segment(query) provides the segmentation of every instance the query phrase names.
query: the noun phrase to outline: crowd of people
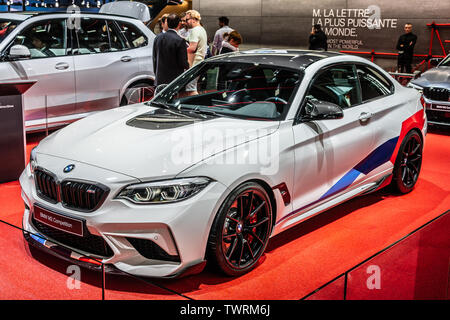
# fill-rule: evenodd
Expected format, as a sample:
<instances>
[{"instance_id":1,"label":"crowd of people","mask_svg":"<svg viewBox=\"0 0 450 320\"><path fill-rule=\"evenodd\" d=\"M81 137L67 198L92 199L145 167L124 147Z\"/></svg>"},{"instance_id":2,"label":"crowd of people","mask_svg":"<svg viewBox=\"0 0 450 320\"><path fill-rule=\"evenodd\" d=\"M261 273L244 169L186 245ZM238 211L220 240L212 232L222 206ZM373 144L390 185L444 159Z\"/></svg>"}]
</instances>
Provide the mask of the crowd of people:
<instances>
[{"instance_id":1,"label":"crowd of people","mask_svg":"<svg viewBox=\"0 0 450 320\"><path fill-rule=\"evenodd\" d=\"M159 21L159 24L161 32L156 37L153 48L153 64L155 72L157 85L162 84L169 83L186 70L198 64L208 57L239 50L239 46L242 42L242 36L235 30L229 26L229 19L224 16L218 18L218 28L211 43L208 42L207 33L202 23L200 13L195 10L189 10L179 15L173 13L163 15ZM396 48L398 51L398 71L403 72L410 73L414 47L417 41L417 36L412 33L412 24L408 23L404 27L405 32L398 40ZM309 38L309 50L327 50L327 37L320 24L316 24L312 28Z\"/></svg>"},{"instance_id":2,"label":"crowd of people","mask_svg":"<svg viewBox=\"0 0 450 320\"><path fill-rule=\"evenodd\" d=\"M163 15L159 22L161 31L156 37L153 46L153 66L155 71L156 85L165 84L169 83L186 70L198 64L208 57L220 54L237 51L239 50L239 46L242 42L242 37L239 32L233 29L229 25L229 19L224 16L218 18L219 29L215 33L211 46L208 42L207 33L201 21L201 16L199 12L195 10L189 10L179 15L172 13ZM193 86L192 91L195 91L195 86ZM190 87L185 89L189 91Z\"/></svg>"}]
</instances>

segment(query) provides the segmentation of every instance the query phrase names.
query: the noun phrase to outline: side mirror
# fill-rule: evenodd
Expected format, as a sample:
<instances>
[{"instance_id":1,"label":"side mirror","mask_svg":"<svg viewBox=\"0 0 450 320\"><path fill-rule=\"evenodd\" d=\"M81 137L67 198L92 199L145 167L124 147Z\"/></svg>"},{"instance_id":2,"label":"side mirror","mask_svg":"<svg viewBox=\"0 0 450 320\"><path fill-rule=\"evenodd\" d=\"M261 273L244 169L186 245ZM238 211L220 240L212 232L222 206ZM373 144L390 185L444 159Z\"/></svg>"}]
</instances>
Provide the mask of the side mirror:
<instances>
[{"instance_id":1,"label":"side mirror","mask_svg":"<svg viewBox=\"0 0 450 320\"><path fill-rule=\"evenodd\" d=\"M168 84L161 84L157 86L155 90L154 95L155 97L158 94L168 86Z\"/></svg>"},{"instance_id":2,"label":"side mirror","mask_svg":"<svg viewBox=\"0 0 450 320\"><path fill-rule=\"evenodd\" d=\"M8 56L9 59L12 60L26 59L31 57L31 53L30 51L26 46L22 45L15 45L10 48Z\"/></svg>"},{"instance_id":3,"label":"side mirror","mask_svg":"<svg viewBox=\"0 0 450 320\"><path fill-rule=\"evenodd\" d=\"M429 61L431 66L435 67L443 60L440 58L431 58Z\"/></svg>"},{"instance_id":4,"label":"side mirror","mask_svg":"<svg viewBox=\"0 0 450 320\"><path fill-rule=\"evenodd\" d=\"M303 114L302 119L310 121L313 120L337 119L341 119L344 115L341 107L333 103L325 101L321 101L313 98L307 98L305 109Z\"/></svg>"}]
</instances>

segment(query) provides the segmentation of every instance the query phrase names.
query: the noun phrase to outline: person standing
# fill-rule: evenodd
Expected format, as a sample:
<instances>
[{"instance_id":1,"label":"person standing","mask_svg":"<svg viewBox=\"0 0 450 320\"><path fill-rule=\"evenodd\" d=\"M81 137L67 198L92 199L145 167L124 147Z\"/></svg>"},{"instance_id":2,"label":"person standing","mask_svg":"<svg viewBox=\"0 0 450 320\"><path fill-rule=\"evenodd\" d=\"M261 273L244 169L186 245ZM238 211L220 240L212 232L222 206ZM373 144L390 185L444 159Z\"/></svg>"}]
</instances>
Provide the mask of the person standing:
<instances>
[{"instance_id":1,"label":"person standing","mask_svg":"<svg viewBox=\"0 0 450 320\"><path fill-rule=\"evenodd\" d=\"M216 55L220 53L222 47L222 43L224 39L224 34L226 33L230 33L234 30L229 26L229 20L226 16L222 16L218 18L219 22L219 28L216 32L214 38L212 48L212 55Z\"/></svg>"},{"instance_id":2,"label":"person standing","mask_svg":"<svg viewBox=\"0 0 450 320\"><path fill-rule=\"evenodd\" d=\"M320 24L315 24L312 28L311 35L310 33L309 40L309 50L322 50L327 51L327 38L326 34L322 31L321 26Z\"/></svg>"},{"instance_id":3,"label":"person standing","mask_svg":"<svg viewBox=\"0 0 450 320\"><path fill-rule=\"evenodd\" d=\"M181 23L181 27L178 32L178 33L182 38L186 40L188 37L190 32L186 22L186 12L184 12L180 15Z\"/></svg>"},{"instance_id":4,"label":"person standing","mask_svg":"<svg viewBox=\"0 0 450 320\"><path fill-rule=\"evenodd\" d=\"M180 18L175 14L170 14L166 19L168 27L166 32L158 34L154 41L153 48L153 63L156 79L156 85L165 84L169 83L177 77L187 69L189 68L187 57L187 50L186 41L178 35L177 30L180 25Z\"/></svg>"},{"instance_id":5,"label":"person standing","mask_svg":"<svg viewBox=\"0 0 450 320\"><path fill-rule=\"evenodd\" d=\"M190 10L186 12L186 23L190 30L187 40L189 42L189 46L187 50L188 54L188 60L191 67L203 61L205 57L207 49L207 34L205 29L200 24L201 20L201 16L199 12L195 10Z\"/></svg>"},{"instance_id":6,"label":"person standing","mask_svg":"<svg viewBox=\"0 0 450 320\"><path fill-rule=\"evenodd\" d=\"M167 17L170 15L168 14L164 14L161 18L161 23L162 31L160 32L164 33L167 32L168 28L169 28L167 22Z\"/></svg>"},{"instance_id":7,"label":"person standing","mask_svg":"<svg viewBox=\"0 0 450 320\"><path fill-rule=\"evenodd\" d=\"M189 44L187 50L189 66L192 67L202 62L205 58L207 50L207 35L206 31L201 24L201 17L199 12L195 10L190 10L186 12L186 23L190 30L187 40ZM197 87L197 83L198 79L194 79L189 83L186 86L185 90L188 95L194 95L198 94Z\"/></svg>"},{"instance_id":8,"label":"person standing","mask_svg":"<svg viewBox=\"0 0 450 320\"><path fill-rule=\"evenodd\" d=\"M242 36L236 31L232 31L228 36L227 40L224 40L222 43L220 54L239 51L239 46L242 42Z\"/></svg>"},{"instance_id":9,"label":"person standing","mask_svg":"<svg viewBox=\"0 0 450 320\"><path fill-rule=\"evenodd\" d=\"M396 48L398 51L398 71L401 72L411 73L412 69L411 67L414 51L414 47L417 41L417 36L412 33L412 23L406 23L404 27L405 33L399 37Z\"/></svg>"}]
</instances>

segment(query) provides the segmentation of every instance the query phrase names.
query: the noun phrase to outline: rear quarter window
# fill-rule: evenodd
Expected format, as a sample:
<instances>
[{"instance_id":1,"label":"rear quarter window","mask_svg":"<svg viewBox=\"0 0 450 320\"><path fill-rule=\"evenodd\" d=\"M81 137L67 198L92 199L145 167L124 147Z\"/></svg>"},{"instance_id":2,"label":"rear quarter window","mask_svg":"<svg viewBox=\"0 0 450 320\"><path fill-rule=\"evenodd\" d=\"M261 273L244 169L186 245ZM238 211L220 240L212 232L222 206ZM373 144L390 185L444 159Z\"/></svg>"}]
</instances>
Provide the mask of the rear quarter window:
<instances>
[{"instance_id":1,"label":"rear quarter window","mask_svg":"<svg viewBox=\"0 0 450 320\"><path fill-rule=\"evenodd\" d=\"M122 21L116 21L119 27L119 29L122 34L126 40L129 48L139 48L148 45L148 40L147 38L144 34L138 27L131 23Z\"/></svg>"}]
</instances>

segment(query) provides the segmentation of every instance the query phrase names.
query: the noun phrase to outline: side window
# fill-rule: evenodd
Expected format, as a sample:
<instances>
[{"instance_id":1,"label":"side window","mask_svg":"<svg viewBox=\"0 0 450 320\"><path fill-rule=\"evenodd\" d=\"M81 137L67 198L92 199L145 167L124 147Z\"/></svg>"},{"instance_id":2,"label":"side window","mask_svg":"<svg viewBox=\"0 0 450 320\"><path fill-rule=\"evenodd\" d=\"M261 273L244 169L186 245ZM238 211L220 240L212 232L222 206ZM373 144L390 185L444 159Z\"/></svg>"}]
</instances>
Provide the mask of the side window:
<instances>
[{"instance_id":1,"label":"side window","mask_svg":"<svg viewBox=\"0 0 450 320\"><path fill-rule=\"evenodd\" d=\"M127 42L128 49L129 48L137 48L145 46L149 43L147 38L139 28L132 24L127 22L120 21L116 21L119 27L120 31L123 35Z\"/></svg>"},{"instance_id":2,"label":"side window","mask_svg":"<svg viewBox=\"0 0 450 320\"><path fill-rule=\"evenodd\" d=\"M76 50L77 54L88 54L110 52L124 50L125 45L113 22L99 19L86 18L82 18L80 25L80 29L76 31L78 50Z\"/></svg>"},{"instance_id":3,"label":"side window","mask_svg":"<svg viewBox=\"0 0 450 320\"><path fill-rule=\"evenodd\" d=\"M361 102L358 96L358 85L354 69L352 65L337 65L324 70L319 75L312 84L307 94L307 96L314 98L318 100L330 102L340 106L342 108L348 108Z\"/></svg>"},{"instance_id":4,"label":"side window","mask_svg":"<svg viewBox=\"0 0 450 320\"><path fill-rule=\"evenodd\" d=\"M80 27L76 33L76 40L78 48L79 49L74 51L78 54L90 54L110 51L109 37L106 24L104 20L101 20L89 18L82 18L80 23Z\"/></svg>"},{"instance_id":5,"label":"side window","mask_svg":"<svg viewBox=\"0 0 450 320\"><path fill-rule=\"evenodd\" d=\"M124 39L120 34L114 22L112 21L107 21L109 37L110 38L111 50L109 51L120 51L126 49L127 47L123 39Z\"/></svg>"},{"instance_id":6,"label":"side window","mask_svg":"<svg viewBox=\"0 0 450 320\"><path fill-rule=\"evenodd\" d=\"M362 100L365 101L390 94L392 91L392 83L384 77L377 71L369 67L357 65L357 72L361 87Z\"/></svg>"},{"instance_id":7,"label":"side window","mask_svg":"<svg viewBox=\"0 0 450 320\"><path fill-rule=\"evenodd\" d=\"M48 20L39 22L27 28L18 35L14 40L14 45L20 44L26 46L30 51L31 55L31 59L44 58L49 57L62 56L66 55L66 48L65 25L64 19L59 19L57 20Z\"/></svg>"}]
</instances>

